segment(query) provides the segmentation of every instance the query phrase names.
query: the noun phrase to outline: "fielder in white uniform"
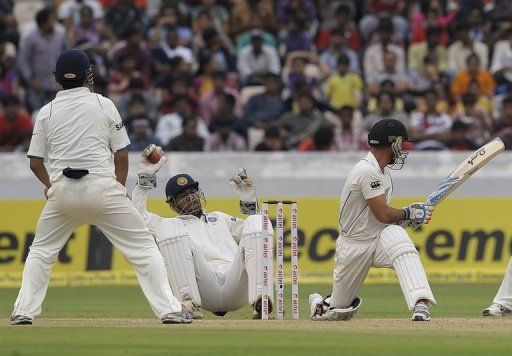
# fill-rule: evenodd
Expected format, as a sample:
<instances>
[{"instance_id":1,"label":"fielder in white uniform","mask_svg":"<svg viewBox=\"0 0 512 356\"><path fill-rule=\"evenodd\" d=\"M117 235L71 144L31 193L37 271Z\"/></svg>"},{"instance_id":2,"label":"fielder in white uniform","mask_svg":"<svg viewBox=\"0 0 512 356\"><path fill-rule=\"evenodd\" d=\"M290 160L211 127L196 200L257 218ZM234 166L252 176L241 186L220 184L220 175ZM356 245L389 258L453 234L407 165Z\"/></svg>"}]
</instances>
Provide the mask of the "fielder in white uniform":
<instances>
[{"instance_id":1,"label":"fielder in white uniform","mask_svg":"<svg viewBox=\"0 0 512 356\"><path fill-rule=\"evenodd\" d=\"M511 258L508 265L504 278L500 287L494 299L492 304L482 312L483 316L512 316L512 258Z\"/></svg>"},{"instance_id":2,"label":"fielder in white uniform","mask_svg":"<svg viewBox=\"0 0 512 356\"><path fill-rule=\"evenodd\" d=\"M170 178L165 188L168 205L179 215L174 218L164 218L147 211L146 206L148 190L156 186L156 173L166 160L160 147L151 144L143 153L139 168L139 181L132 194L132 199L154 237L166 262L170 285L173 291L195 319L202 319L202 309L208 310L219 316L223 316L226 312L237 310L248 304L252 305L254 318L261 318L261 256L263 234L273 234L271 223L265 233L262 229L262 216L256 215L257 205L255 188L243 169L232 177L230 183L240 199L241 212L249 216L244 220L218 211L210 213L205 212L201 202L205 200L198 183L187 174L179 174ZM145 158L155 151L161 156L157 164L152 164Z\"/></svg>"},{"instance_id":3,"label":"fielder in white uniform","mask_svg":"<svg viewBox=\"0 0 512 356\"><path fill-rule=\"evenodd\" d=\"M41 109L37 117L28 154L32 171L45 186L47 201L38 222L34 239L24 267L22 284L11 319L13 325L30 324L41 312L41 308L48 286L51 269L57 260L58 254L76 228L85 224L96 225L134 266L142 289L152 309L163 323L191 323L191 317L173 295L168 283L165 265L157 246L138 212L126 196L125 182L128 170L128 156L126 148L130 142L117 109L110 100L92 92L92 70L87 54L78 50L68 50L57 59L55 77L65 90L59 91L55 99ZM49 174L45 167L44 161L49 162Z\"/></svg>"},{"instance_id":4,"label":"fielder in white uniform","mask_svg":"<svg viewBox=\"0 0 512 356\"><path fill-rule=\"evenodd\" d=\"M402 142L408 139L406 128L400 121L388 119L377 122L369 133L368 139L371 149L367 156L357 163L348 176L344 186L340 202L339 228L340 232L336 245L335 265L333 275L334 283L331 297L324 298L317 293L310 295L311 319L316 320L348 320L354 316L361 304L361 299L357 295L370 268L393 268L396 272L408 307L413 313L412 321L430 321L429 305L436 304L416 248L404 228L396 224L405 221L402 225L406 225L412 221L422 224L430 222L433 207L420 203L414 203L402 209L395 209L390 206L393 188L388 166L399 169L403 166L407 153L402 151Z\"/></svg>"}]
</instances>

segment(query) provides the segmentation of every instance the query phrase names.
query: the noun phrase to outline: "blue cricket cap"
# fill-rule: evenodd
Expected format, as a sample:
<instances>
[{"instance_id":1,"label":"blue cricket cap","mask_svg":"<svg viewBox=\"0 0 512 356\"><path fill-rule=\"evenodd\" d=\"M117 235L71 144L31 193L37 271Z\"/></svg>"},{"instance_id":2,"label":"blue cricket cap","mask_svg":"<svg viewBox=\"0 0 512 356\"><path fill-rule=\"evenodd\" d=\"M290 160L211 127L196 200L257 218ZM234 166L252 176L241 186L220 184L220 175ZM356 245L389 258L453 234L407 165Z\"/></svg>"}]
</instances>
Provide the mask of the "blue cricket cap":
<instances>
[{"instance_id":1,"label":"blue cricket cap","mask_svg":"<svg viewBox=\"0 0 512 356\"><path fill-rule=\"evenodd\" d=\"M186 174L177 174L169 179L166 185L165 191L168 202L172 198L176 197L180 193L185 190L191 187L198 189L199 183L193 179L190 175Z\"/></svg>"},{"instance_id":2,"label":"blue cricket cap","mask_svg":"<svg viewBox=\"0 0 512 356\"><path fill-rule=\"evenodd\" d=\"M55 73L57 80L62 81L72 81L70 82L82 81L86 78L88 69L89 71L91 64L88 55L84 51L77 49L69 49L64 52L58 57L55 68Z\"/></svg>"}]
</instances>

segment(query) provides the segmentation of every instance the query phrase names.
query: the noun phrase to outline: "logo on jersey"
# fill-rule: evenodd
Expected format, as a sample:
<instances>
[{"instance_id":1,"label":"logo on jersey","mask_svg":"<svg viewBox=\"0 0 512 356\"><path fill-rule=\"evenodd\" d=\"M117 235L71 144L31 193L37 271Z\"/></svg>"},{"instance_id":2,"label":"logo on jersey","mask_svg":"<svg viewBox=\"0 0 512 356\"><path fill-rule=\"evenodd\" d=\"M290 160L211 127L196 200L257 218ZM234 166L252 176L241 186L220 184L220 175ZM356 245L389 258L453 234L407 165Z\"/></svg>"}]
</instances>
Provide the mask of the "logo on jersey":
<instances>
[{"instance_id":1,"label":"logo on jersey","mask_svg":"<svg viewBox=\"0 0 512 356\"><path fill-rule=\"evenodd\" d=\"M380 181L374 181L373 183L372 181L370 185L372 189L376 189L380 187L381 185Z\"/></svg>"},{"instance_id":2,"label":"logo on jersey","mask_svg":"<svg viewBox=\"0 0 512 356\"><path fill-rule=\"evenodd\" d=\"M119 130L123 128L124 127L124 123L122 122L117 124L116 123L115 127L118 131Z\"/></svg>"},{"instance_id":3,"label":"logo on jersey","mask_svg":"<svg viewBox=\"0 0 512 356\"><path fill-rule=\"evenodd\" d=\"M215 217L209 217L207 218L208 222L209 222L213 223L217 221L217 218Z\"/></svg>"},{"instance_id":4,"label":"logo on jersey","mask_svg":"<svg viewBox=\"0 0 512 356\"><path fill-rule=\"evenodd\" d=\"M181 177L177 179L177 185L179 186L183 186L187 184L188 182L188 181L185 177Z\"/></svg>"}]
</instances>

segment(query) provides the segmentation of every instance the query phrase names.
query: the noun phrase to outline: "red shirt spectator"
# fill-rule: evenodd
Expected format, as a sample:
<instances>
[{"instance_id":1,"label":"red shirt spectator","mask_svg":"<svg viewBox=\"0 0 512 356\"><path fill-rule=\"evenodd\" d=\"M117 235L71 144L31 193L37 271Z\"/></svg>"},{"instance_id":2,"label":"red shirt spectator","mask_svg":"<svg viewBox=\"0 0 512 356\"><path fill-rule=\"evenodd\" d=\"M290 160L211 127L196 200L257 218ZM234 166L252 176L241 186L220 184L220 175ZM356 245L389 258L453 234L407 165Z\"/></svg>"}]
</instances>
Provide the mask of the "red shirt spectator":
<instances>
[{"instance_id":1,"label":"red shirt spectator","mask_svg":"<svg viewBox=\"0 0 512 356\"><path fill-rule=\"evenodd\" d=\"M2 102L4 110L0 113L0 151L13 151L18 146L22 144L28 143L28 139L32 131L32 122L30 116L25 111L21 109L19 98L14 95L6 96Z\"/></svg>"}]
</instances>

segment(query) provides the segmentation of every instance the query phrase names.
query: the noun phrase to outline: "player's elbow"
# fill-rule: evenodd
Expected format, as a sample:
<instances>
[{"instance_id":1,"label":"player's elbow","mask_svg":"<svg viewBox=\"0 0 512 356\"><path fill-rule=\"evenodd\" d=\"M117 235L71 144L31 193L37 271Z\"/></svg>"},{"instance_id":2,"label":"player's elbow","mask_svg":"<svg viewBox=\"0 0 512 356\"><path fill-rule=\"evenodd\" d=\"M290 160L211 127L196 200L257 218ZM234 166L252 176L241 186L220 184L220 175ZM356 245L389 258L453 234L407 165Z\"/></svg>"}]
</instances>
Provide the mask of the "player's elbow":
<instances>
[{"instance_id":1,"label":"player's elbow","mask_svg":"<svg viewBox=\"0 0 512 356\"><path fill-rule=\"evenodd\" d=\"M29 166L31 170L31 171L35 173L39 171L44 167L44 163L42 159L36 158L32 158L31 156Z\"/></svg>"}]
</instances>

